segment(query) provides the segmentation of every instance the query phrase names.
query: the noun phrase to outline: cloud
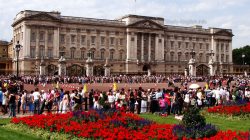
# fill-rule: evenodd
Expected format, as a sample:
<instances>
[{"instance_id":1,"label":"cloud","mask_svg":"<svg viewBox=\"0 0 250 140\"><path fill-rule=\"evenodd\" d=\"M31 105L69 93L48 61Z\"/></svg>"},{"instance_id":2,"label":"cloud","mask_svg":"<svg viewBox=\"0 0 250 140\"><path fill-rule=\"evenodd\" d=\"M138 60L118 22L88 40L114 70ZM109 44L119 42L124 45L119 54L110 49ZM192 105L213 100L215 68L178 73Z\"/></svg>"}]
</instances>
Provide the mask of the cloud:
<instances>
[{"instance_id":1,"label":"cloud","mask_svg":"<svg viewBox=\"0 0 250 140\"><path fill-rule=\"evenodd\" d=\"M0 0L0 39L11 40L12 36L12 29L11 25L17 13L23 10L30 10L51 11L55 10L60 11L62 15L68 16L87 17L94 18L115 19L124 15L131 14L137 14L141 15L163 17L168 25L172 23L167 21L176 21L171 24L177 25L190 26L196 24L200 24L206 27L210 27L231 28L234 34L233 47L238 47L243 44L250 44L248 40L250 33L248 25L250 25L250 20L248 19L250 11L248 7L250 3L248 0L149 0L127 0L73 0L75 1L60 0Z\"/></svg>"}]
</instances>

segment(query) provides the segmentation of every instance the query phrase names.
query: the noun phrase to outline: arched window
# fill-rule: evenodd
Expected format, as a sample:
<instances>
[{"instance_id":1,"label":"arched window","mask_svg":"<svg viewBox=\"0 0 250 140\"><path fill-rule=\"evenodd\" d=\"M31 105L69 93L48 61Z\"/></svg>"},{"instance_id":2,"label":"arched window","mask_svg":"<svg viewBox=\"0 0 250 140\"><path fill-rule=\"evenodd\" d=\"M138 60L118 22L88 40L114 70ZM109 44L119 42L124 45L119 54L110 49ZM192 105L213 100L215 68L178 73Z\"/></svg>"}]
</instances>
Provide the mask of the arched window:
<instances>
[{"instance_id":1,"label":"arched window","mask_svg":"<svg viewBox=\"0 0 250 140\"><path fill-rule=\"evenodd\" d=\"M75 58L75 52L76 50L73 46L70 50L70 58L73 59Z\"/></svg>"},{"instance_id":2,"label":"arched window","mask_svg":"<svg viewBox=\"0 0 250 140\"><path fill-rule=\"evenodd\" d=\"M101 49L100 54L100 59L103 59L101 60L105 59L105 49Z\"/></svg>"},{"instance_id":3,"label":"arched window","mask_svg":"<svg viewBox=\"0 0 250 140\"><path fill-rule=\"evenodd\" d=\"M39 49L39 57L41 58L45 56L45 47L44 46L40 46Z\"/></svg>"},{"instance_id":4,"label":"arched window","mask_svg":"<svg viewBox=\"0 0 250 140\"><path fill-rule=\"evenodd\" d=\"M114 54L115 50L111 49L113 50L110 50L110 60L113 60L114 58Z\"/></svg>"}]
</instances>

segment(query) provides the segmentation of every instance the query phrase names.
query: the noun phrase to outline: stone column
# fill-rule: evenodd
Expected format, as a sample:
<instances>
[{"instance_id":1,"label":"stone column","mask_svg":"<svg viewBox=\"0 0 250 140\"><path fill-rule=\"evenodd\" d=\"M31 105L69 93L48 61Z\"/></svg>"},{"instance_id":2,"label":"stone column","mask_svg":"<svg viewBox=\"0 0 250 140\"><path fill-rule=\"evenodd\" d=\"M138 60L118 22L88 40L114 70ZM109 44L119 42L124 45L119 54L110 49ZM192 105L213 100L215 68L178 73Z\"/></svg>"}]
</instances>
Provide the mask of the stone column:
<instances>
[{"instance_id":1,"label":"stone column","mask_svg":"<svg viewBox=\"0 0 250 140\"><path fill-rule=\"evenodd\" d=\"M39 56L39 32L37 28L36 31L36 47L35 54L36 60Z\"/></svg>"},{"instance_id":2,"label":"stone column","mask_svg":"<svg viewBox=\"0 0 250 140\"><path fill-rule=\"evenodd\" d=\"M196 75L196 71L195 60L194 58L191 58L188 64L189 64L189 75L193 77L197 76Z\"/></svg>"},{"instance_id":3,"label":"stone column","mask_svg":"<svg viewBox=\"0 0 250 140\"><path fill-rule=\"evenodd\" d=\"M210 69L209 72L210 76L214 76L215 75L215 71L214 62L212 58L211 58L208 64Z\"/></svg>"},{"instance_id":4,"label":"stone column","mask_svg":"<svg viewBox=\"0 0 250 140\"><path fill-rule=\"evenodd\" d=\"M59 62L58 69L59 67L58 74L60 76L65 76L66 74L66 61L64 57L62 55L60 59L59 58Z\"/></svg>"},{"instance_id":5,"label":"stone column","mask_svg":"<svg viewBox=\"0 0 250 140\"><path fill-rule=\"evenodd\" d=\"M159 44L159 38L160 38L160 35L158 34L155 35L155 54L152 55L155 55L155 60L157 60L157 61L159 60L161 54L160 55L159 46L160 44ZM156 56L155 54L157 54Z\"/></svg>"},{"instance_id":6,"label":"stone column","mask_svg":"<svg viewBox=\"0 0 250 140\"><path fill-rule=\"evenodd\" d=\"M151 59L151 34L149 34L148 45L148 60L150 63Z\"/></svg>"},{"instance_id":7,"label":"stone column","mask_svg":"<svg viewBox=\"0 0 250 140\"><path fill-rule=\"evenodd\" d=\"M107 58L106 57L106 62L104 66L105 72L105 76L108 77L110 76L110 66Z\"/></svg>"},{"instance_id":8,"label":"stone column","mask_svg":"<svg viewBox=\"0 0 250 140\"><path fill-rule=\"evenodd\" d=\"M127 58L125 59L130 60L131 58L130 54L131 44L131 33L129 32L127 32Z\"/></svg>"},{"instance_id":9,"label":"stone column","mask_svg":"<svg viewBox=\"0 0 250 140\"><path fill-rule=\"evenodd\" d=\"M142 53L141 57L141 61L144 62L144 37L142 32L142 34L141 37L142 35L141 40L141 55ZM138 47L139 47L139 46L138 45Z\"/></svg>"},{"instance_id":10,"label":"stone column","mask_svg":"<svg viewBox=\"0 0 250 140\"><path fill-rule=\"evenodd\" d=\"M44 57L47 58L48 58L48 30L45 30L45 40L44 38L45 42L45 52Z\"/></svg>"},{"instance_id":11,"label":"stone column","mask_svg":"<svg viewBox=\"0 0 250 140\"><path fill-rule=\"evenodd\" d=\"M58 58L59 58L59 28L55 28L54 30L53 45L53 57Z\"/></svg>"},{"instance_id":12,"label":"stone column","mask_svg":"<svg viewBox=\"0 0 250 140\"><path fill-rule=\"evenodd\" d=\"M90 77L88 76L93 76L93 61L91 57L90 56L89 54L87 61L86 59L86 76L87 76Z\"/></svg>"},{"instance_id":13,"label":"stone column","mask_svg":"<svg viewBox=\"0 0 250 140\"><path fill-rule=\"evenodd\" d=\"M31 33L31 29L25 25L24 28L24 32L23 37L24 35L23 40L23 47L24 45L23 50L24 48L23 54L24 52L23 57L25 58L29 58L30 56L30 43Z\"/></svg>"},{"instance_id":14,"label":"stone column","mask_svg":"<svg viewBox=\"0 0 250 140\"><path fill-rule=\"evenodd\" d=\"M40 76L46 75L45 70L45 66L46 66L43 58L42 57L40 64Z\"/></svg>"}]
</instances>

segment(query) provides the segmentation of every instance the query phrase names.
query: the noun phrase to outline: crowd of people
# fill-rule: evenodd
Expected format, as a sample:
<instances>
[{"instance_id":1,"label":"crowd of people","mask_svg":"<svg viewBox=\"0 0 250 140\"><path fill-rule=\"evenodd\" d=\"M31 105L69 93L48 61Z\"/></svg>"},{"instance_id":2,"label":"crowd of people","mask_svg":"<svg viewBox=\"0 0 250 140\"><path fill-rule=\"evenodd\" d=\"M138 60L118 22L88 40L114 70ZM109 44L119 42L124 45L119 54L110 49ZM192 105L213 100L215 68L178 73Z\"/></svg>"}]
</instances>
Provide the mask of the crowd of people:
<instances>
[{"instance_id":1,"label":"crowd of people","mask_svg":"<svg viewBox=\"0 0 250 140\"><path fill-rule=\"evenodd\" d=\"M188 88L188 83L193 81L188 78L184 79L180 76L173 77L157 76L128 76L106 77L39 77L24 76L18 81L17 81L7 77L1 78L0 85L0 108L2 113L6 115L9 111L9 117L14 117L18 114L42 114L47 112L58 113L65 113L71 111L78 111L76 110L86 111L90 109L114 109L138 114L147 112L156 113L156 112L163 116L166 116L170 114L179 115L193 106L200 108L224 104L234 103L239 101L244 102L249 102L250 96L250 89L249 87L250 79L241 77L215 77L210 79L206 77L202 79L207 83L204 87L199 87L194 89ZM56 87L52 89L43 90L39 90L38 85L48 84L56 82L69 83L79 83L84 84L92 81L103 82L132 83L137 82L147 83L168 82L168 86L165 88L152 88L144 89L140 87L136 89L114 89L112 88L106 91L100 91L96 89L92 89L88 91L83 87L81 87L71 90ZM35 87L33 91L24 90L24 84L34 84ZM180 82L176 87L175 82ZM175 79L182 79L178 81Z\"/></svg>"}]
</instances>

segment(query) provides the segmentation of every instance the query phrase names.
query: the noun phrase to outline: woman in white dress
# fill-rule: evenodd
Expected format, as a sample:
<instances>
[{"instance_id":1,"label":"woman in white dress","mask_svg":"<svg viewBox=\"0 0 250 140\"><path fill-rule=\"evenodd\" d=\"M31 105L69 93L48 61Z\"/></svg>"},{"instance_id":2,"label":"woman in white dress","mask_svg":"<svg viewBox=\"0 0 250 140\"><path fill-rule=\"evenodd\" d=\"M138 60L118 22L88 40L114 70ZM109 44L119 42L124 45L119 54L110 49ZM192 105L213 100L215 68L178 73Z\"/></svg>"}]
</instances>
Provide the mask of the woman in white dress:
<instances>
[{"instance_id":1,"label":"woman in white dress","mask_svg":"<svg viewBox=\"0 0 250 140\"><path fill-rule=\"evenodd\" d=\"M141 113L146 113L147 111L147 102L148 98L146 94L146 92L142 92L142 96L141 105Z\"/></svg>"},{"instance_id":2,"label":"woman in white dress","mask_svg":"<svg viewBox=\"0 0 250 140\"><path fill-rule=\"evenodd\" d=\"M63 105L62 109L62 113L66 113L68 110L69 103L70 99L69 101L70 97L69 96L69 91L65 91L62 101L62 107Z\"/></svg>"}]
</instances>

